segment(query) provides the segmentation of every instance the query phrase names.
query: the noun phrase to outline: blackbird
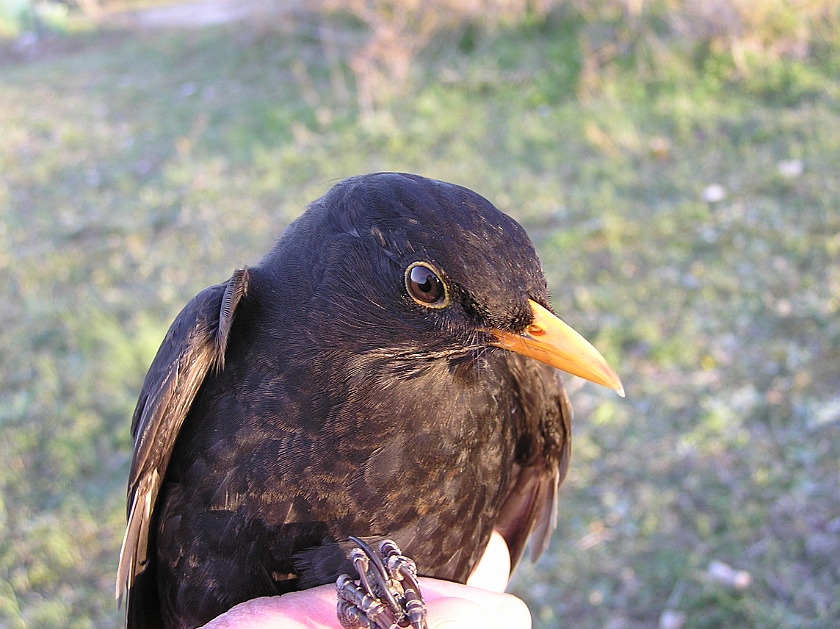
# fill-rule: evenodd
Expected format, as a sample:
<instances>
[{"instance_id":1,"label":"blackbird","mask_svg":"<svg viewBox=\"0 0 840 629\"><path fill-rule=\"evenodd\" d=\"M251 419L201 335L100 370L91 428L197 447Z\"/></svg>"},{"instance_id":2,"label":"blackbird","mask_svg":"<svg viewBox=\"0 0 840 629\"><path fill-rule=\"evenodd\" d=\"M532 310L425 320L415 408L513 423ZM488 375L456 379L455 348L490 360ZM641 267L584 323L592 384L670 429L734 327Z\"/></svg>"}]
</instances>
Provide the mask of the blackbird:
<instances>
[{"instance_id":1,"label":"blackbird","mask_svg":"<svg viewBox=\"0 0 840 629\"><path fill-rule=\"evenodd\" d=\"M237 270L227 282L203 290L177 315L149 369L131 422L134 452L128 487L128 522L118 568L117 598L126 597L126 626L132 629L198 627L240 602L331 582L354 569L348 558L348 537L394 540L423 575L465 583L495 528L505 538L515 567L530 535L533 559L545 549L556 520L556 495L569 461L571 408L556 367L624 393L617 375L591 345L551 313L546 282L532 243L522 228L483 197L463 187L408 174L377 173L340 181L285 230L274 247L256 266Z\"/></svg>"}]
</instances>

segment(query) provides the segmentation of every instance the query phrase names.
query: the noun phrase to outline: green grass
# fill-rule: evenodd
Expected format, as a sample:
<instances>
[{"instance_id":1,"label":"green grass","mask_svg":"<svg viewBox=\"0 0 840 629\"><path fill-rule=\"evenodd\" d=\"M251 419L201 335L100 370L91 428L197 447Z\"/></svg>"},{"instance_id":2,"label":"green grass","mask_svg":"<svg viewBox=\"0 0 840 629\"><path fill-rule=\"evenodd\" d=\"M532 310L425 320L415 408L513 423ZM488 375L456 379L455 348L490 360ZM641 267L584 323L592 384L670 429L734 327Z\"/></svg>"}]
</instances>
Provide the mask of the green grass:
<instances>
[{"instance_id":1,"label":"green grass","mask_svg":"<svg viewBox=\"0 0 840 629\"><path fill-rule=\"evenodd\" d=\"M48 41L25 59L6 46L0 56L0 465L0 627L113 627L119 623L113 600L113 577L124 518L124 486L130 457L129 420L143 375L170 321L192 294L262 256L286 225L338 178L375 170L406 170L471 186L523 223L538 247L559 313L595 343L618 369L629 395L624 401L578 380L570 382L576 409L572 467L561 493L559 525L549 553L534 567L524 561L511 588L530 603L536 627L654 627L668 600L688 617L686 627L832 627L840 624L840 152L838 50L824 42L807 58L755 57L739 75L730 56L713 48L665 47L650 61L643 41L593 74L587 69L582 35L607 26L567 16L441 39L419 59L409 88L360 123L348 67L331 61L316 35L317 19L302 16L274 28L231 27L179 32L94 32ZM705 576L712 559L749 571L754 582L743 592L729 590ZM712 183L725 187L723 200L706 202L702 194ZM361 37L351 21L332 23L351 42ZM803 172L791 177L779 169L798 159Z\"/></svg>"}]
</instances>

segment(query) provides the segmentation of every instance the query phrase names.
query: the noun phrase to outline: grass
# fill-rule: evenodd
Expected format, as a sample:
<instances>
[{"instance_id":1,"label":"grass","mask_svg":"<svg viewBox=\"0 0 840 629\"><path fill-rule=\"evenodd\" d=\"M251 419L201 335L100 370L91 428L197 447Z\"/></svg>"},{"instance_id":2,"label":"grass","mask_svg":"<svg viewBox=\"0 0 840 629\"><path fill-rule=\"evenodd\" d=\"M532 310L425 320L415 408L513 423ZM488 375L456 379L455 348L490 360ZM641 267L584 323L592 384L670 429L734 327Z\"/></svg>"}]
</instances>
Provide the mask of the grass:
<instances>
[{"instance_id":1,"label":"grass","mask_svg":"<svg viewBox=\"0 0 840 629\"><path fill-rule=\"evenodd\" d=\"M528 601L537 627L654 628L666 607L685 613L686 627L832 627L840 624L840 180L839 49L823 42L806 57L755 55L740 71L726 50L668 44L651 60L643 41L593 72L587 62L586 35L616 24L561 13L545 19L440 37L415 63L408 88L361 121L348 66L332 57L317 35L324 19L301 14L277 24L182 31L93 31L42 42L25 55L6 44L0 59L0 319L0 627L112 627L120 623L113 602L113 578L124 519L124 485L130 458L129 420L143 375L170 321L190 296L264 254L288 222L338 178L379 169L405 170L468 185L524 224L537 245L559 313L599 347L619 370L629 394L625 401L578 381L569 382L577 413L571 473L562 490L558 529L549 552L537 565L521 565L511 589ZM739 591L708 577L713 559L751 573L752 585ZM328 22L348 48L363 35L350 19Z\"/></svg>"}]
</instances>

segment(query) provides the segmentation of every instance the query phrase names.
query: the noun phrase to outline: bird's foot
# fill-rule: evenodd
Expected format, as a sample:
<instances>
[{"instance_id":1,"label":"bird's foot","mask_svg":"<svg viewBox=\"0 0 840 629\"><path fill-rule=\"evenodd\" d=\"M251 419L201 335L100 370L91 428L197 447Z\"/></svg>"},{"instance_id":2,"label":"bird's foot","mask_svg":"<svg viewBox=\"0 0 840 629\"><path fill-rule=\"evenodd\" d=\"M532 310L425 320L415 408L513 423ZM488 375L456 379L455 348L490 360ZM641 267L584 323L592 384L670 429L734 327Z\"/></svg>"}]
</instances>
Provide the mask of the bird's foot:
<instances>
[{"instance_id":1,"label":"bird's foot","mask_svg":"<svg viewBox=\"0 0 840 629\"><path fill-rule=\"evenodd\" d=\"M358 583L347 575L341 575L335 583L338 595L337 616L343 627L350 629L393 629L410 626L414 629L426 629L426 608L420 592L415 563L403 554L392 540L382 540L376 553L366 543L355 537L349 538L358 546L351 551L350 557L359 576Z\"/></svg>"}]
</instances>

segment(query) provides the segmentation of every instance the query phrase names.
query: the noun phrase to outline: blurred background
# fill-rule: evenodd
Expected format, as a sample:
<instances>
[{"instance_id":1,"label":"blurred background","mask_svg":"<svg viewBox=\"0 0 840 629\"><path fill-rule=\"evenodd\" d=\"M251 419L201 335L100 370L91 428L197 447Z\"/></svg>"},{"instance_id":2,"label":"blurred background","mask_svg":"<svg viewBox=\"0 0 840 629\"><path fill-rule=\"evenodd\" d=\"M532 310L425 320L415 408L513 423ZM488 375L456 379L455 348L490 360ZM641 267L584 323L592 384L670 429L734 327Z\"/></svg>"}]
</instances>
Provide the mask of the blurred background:
<instances>
[{"instance_id":1,"label":"blurred background","mask_svg":"<svg viewBox=\"0 0 840 629\"><path fill-rule=\"evenodd\" d=\"M260 259L289 222L340 178L375 170L404 170L461 184L478 191L526 226L542 258L556 311L601 349L623 378L627 399L567 377L576 411L571 471L561 491L558 527L549 552L534 566L524 560L510 589L529 603L536 627L691 629L725 627L831 628L840 622L840 0L294 0L173 2L0 0L0 628L101 628L122 626L113 598L115 567L124 524L124 490L131 453L129 422L143 376L172 318L197 291Z\"/></svg>"}]
</instances>

